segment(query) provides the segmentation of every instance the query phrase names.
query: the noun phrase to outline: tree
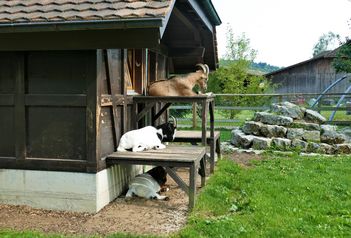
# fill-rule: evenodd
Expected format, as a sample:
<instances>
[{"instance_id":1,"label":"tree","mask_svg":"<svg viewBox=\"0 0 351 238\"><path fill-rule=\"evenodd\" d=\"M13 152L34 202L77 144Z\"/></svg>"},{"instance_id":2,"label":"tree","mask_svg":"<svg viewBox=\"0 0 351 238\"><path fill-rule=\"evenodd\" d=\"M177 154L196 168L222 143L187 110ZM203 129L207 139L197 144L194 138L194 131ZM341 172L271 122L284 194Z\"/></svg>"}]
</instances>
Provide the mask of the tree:
<instances>
[{"instance_id":1,"label":"tree","mask_svg":"<svg viewBox=\"0 0 351 238\"><path fill-rule=\"evenodd\" d=\"M271 84L264 76L249 74L249 67L258 52L250 47L250 40L246 38L245 34L241 34L238 38L235 38L231 27L228 24L226 53L225 56L228 65L221 67L215 72L211 74L208 84L209 91L216 93L241 94L250 93L264 93L272 89ZM219 98L216 103L223 105L230 105L240 106L249 105L251 106L258 105L268 98L256 97L255 98L242 96L241 97L227 98ZM223 112L231 118L233 118L238 111L230 110Z\"/></svg>"},{"instance_id":2,"label":"tree","mask_svg":"<svg viewBox=\"0 0 351 238\"><path fill-rule=\"evenodd\" d=\"M314 45L313 50L313 56L315 56L323 52L328 50L332 50L336 45L340 45L341 44L340 35L332 32L329 32L325 34L321 35L318 42Z\"/></svg>"},{"instance_id":3,"label":"tree","mask_svg":"<svg viewBox=\"0 0 351 238\"><path fill-rule=\"evenodd\" d=\"M250 39L247 38L243 32L239 37L235 39L232 27L228 24L227 26L227 30L226 37L227 38L226 47L225 60L242 60L253 61L256 56L257 52L256 50L250 48Z\"/></svg>"},{"instance_id":4,"label":"tree","mask_svg":"<svg viewBox=\"0 0 351 238\"><path fill-rule=\"evenodd\" d=\"M344 72L351 73L351 40L348 40L345 44L340 47L336 55L336 57L333 61L333 65L337 73L338 72Z\"/></svg>"}]
</instances>

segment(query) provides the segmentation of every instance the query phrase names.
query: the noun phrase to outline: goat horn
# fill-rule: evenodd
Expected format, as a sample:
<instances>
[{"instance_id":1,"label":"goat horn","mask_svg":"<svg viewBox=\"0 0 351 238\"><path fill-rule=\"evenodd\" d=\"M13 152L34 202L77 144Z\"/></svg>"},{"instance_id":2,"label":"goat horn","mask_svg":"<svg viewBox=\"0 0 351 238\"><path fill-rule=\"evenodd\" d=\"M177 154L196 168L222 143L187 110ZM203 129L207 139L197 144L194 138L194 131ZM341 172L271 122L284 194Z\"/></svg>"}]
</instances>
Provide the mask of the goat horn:
<instances>
[{"instance_id":1,"label":"goat horn","mask_svg":"<svg viewBox=\"0 0 351 238\"><path fill-rule=\"evenodd\" d=\"M177 121L175 117L173 116L171 116L171 117L173 121L174 127L177 127Z\"/></svg>"},{"instance_id":2,"label":"goat horn","mask_svg":"<svg viewBox=\"0 0 351 238\"><path fill-rule=\"evenodd\" d=\"M204 64L205 67L207 71L206 72L208 76L210 71L210 70L208 65L206 64Z\"/></svg>"},{"instance_id":3,"label":"goat horn","mask_svg":"<svg viewBox=\"0 0 351 238\"><path fill-rule=\"evenodd\" d=\"M200 67L204 73L208 74L207 70L204 64L198 63L200 64L196 64L196 67Z\"/></svg>"}]
</instances>

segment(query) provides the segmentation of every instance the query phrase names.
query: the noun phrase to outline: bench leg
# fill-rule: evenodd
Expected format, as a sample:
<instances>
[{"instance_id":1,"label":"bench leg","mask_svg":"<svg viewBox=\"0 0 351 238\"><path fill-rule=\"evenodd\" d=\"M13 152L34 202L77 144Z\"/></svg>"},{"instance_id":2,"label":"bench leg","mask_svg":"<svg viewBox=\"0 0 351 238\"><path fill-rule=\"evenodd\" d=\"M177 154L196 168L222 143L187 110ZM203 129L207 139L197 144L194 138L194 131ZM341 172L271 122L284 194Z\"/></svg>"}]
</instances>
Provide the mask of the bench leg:
<instances>
[{"instance_id":1,"label":"bench leg","mask_svg":"<svg viewBox=\"0 0 351 238\"><path fill-rule=\"evenodd\" d=\"M216 146L214 140L215 139L211 139L210 144L210 174L214 172L215 162L215 151L216 147L215 149Z\"/></svg>"},{"instance_id":2,"label":"bench leg","mask_svg":"<svg viewBox=\"0 0 351 238\"><path fill-rule=\"evenodd\" d=\"M220 143L220 139L219 137L216 141L216 152L219 160L221 157L221 152Z\"/></svg>"},{"instance_id":3,"label":"bench leg","mask_svg":"<svg viewBox=\"0 0 351 238\"><path fill-rule=\"evenodd\" d=\"M190 168L189 179L189 210L193 210L192 209L195 205L196 186L196 168L195 164L192 164Z\"/></svg>"},{"instance_id":4,"label":"bench leg","mask_svg":"<svg viewBox=\"0 0 351 238\"><path fill-rule=\"evenodd\" d=\"M201 187L204 187L206 182L206 160L207 158L206 157L208 156L204 155L204 158L201 159L200 164L200 168L199 173L201 177Z\"/></svg>"}]
</instances>

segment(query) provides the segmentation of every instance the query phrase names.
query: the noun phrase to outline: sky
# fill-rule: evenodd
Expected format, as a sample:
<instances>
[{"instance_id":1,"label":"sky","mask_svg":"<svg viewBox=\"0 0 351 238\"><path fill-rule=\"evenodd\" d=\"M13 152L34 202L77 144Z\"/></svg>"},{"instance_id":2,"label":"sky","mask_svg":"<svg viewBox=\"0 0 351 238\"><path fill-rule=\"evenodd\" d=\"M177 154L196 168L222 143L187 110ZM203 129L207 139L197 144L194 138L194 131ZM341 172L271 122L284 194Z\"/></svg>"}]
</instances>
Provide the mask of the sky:
<instances>
[{"instance_id":1,"label":"sky","mask_svg":"<svg viewBox=\"0 0 351 238\"><path fill-rule=\"evenodd\" d=\"M222 23L217 29L217 35L219 56L221 57L225 54L226 38L226 31L228 24L232 27L235 37L245 33L245 36L250 39L250 47L258 51L255 62L265 62L269 64L281 67L292 65L310 59L312 56L314 46L322 35L330 31L340 35L343 41L347 36L351 39L351 0L211 0L217 12L221 19Z\"/></svg>"}]
</instances>

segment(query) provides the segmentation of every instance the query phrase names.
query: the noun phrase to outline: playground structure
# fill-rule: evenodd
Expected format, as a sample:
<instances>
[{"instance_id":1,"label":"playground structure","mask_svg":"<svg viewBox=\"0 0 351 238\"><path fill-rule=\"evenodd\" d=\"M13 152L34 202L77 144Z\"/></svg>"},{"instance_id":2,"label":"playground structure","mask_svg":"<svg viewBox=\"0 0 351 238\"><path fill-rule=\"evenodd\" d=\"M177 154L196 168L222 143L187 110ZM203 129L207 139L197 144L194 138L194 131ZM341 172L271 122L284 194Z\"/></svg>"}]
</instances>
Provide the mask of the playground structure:
<instances>
[{"instance_id":1,"label":"playground structure","mask_svg":"<svg viewBox=\"0 0 351 238\"><path fill-rule=\"evenodd\" d=\"M348 78L350 78L350 85L343 94L342 94L335 107L335 109L330 116L328 120L329 121L333 121L335 114L337 110L346 97L346 96L350 94L351 88L351 74L347 74L342 77L338 79L328 86L317 98L313 103L311 106L312 110L315 107L326 93L339 83Z\"/></svg>"}]
</instances>

